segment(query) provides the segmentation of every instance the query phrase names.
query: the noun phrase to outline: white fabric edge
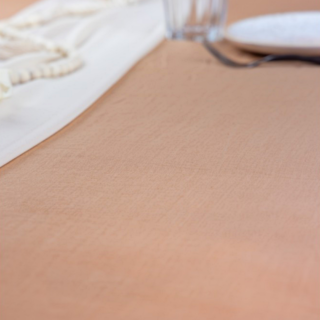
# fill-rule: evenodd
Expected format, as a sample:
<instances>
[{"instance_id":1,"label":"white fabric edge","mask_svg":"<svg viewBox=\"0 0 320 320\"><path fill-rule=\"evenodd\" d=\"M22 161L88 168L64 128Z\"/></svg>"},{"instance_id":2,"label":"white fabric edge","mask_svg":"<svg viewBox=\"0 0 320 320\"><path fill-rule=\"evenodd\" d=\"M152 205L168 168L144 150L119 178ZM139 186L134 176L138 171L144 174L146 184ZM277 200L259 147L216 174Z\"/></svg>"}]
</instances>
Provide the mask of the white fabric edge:
<instances>
[{"instance_id":1,"label":"white fabric edge","mask_svg":"<svg viewBox=\"0 0 320 320\"><path fill-rule=\"evenodd\" d=\"M117 82L140 60L149 53L163 40L164 37L163 26L158 26L145 42L135 53L135 57L128 63L123 65L116 76L115 76L113 81L106 86L105 90L101 92L90 102L88 106L74 110L69 113L60 115L60 117L56 117L53 121L45 123L45 131L42 126L17 143L7 148L4 156L0 157L0 167L1 167L31 149L63 128L87 109L99 98ZM144 55L140 55L142 51Z\"/></svg>"}]
</instances>

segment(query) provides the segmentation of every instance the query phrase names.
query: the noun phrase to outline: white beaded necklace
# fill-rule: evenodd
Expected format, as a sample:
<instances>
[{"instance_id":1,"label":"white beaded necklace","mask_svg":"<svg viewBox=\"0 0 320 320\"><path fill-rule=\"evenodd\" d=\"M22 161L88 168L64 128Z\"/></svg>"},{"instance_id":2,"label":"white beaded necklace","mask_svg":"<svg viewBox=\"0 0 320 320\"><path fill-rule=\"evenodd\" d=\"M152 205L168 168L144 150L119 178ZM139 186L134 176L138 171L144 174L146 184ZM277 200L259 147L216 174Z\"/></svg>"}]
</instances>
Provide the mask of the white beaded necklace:
<instances>
[{"instance_id":1,"label":"white beaded necklace","mask_svg":"<svg viewBox=\"0 0 320 320\"><path fill-rule=\"evenodd\" d=\"M42 78L60 77L71 73L82 67L84 63L80 54L76 48L68 48L58 44L51 40L42 37L24 33L23 31L31 27L36 27L53 21L62 17L71 16L84 16L99 12L108 8L130 4L138 0L107 0L103 2L93 1L90 3L85 3L67 4L61 5L48 12L40 12L36 14L32 14L20 19L11 19L0 22L0 37L5 39L9 42L19 40L29 44L29 46L37 49L37 51L45 51L58 55L58 62L46 63L28 68L11 69L7 70L7 79L2 83L6 83L8 92L11 88L8 85L8 78L11 85L15 85ZM1 95L1 78L0 81L0 101L4 94ZM14 53L9 54L9 58L14 56ZM1 59L1 51L0 56Z\"/></svg>"}]
</instances>

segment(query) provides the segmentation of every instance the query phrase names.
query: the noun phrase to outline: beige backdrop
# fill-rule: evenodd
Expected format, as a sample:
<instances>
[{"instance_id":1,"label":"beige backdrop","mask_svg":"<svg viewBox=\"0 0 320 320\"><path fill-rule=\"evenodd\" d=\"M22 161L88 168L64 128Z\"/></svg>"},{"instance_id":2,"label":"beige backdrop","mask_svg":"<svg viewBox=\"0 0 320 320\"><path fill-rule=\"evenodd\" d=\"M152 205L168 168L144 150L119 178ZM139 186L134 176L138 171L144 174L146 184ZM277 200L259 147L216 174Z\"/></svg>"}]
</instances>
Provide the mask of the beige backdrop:
<instances>
[{"instance_id":1,"label":"beige backdrop","mask_svg":"<svg viewBox=\"0 0 320 320\"><path fill-rule=\"evenodd\" d=\"M1 255L0 317L4 320L98 319L125 320L225 320L311 320L320 318L319 182L320 138L320 68L298 63L274 63L252 70L234 70L222 66L197 43L163 42L157 49L139 63L115 86L81 116L60 132L2 168L0 173ZM320 9L319 0L272 1L234 0L230 2L230 21L256 14L290 10ZM1 0L1 17L8 16L33 0ZM224 46L230 53L244 59L250 58Z\"/></svg>"}]
</instances>

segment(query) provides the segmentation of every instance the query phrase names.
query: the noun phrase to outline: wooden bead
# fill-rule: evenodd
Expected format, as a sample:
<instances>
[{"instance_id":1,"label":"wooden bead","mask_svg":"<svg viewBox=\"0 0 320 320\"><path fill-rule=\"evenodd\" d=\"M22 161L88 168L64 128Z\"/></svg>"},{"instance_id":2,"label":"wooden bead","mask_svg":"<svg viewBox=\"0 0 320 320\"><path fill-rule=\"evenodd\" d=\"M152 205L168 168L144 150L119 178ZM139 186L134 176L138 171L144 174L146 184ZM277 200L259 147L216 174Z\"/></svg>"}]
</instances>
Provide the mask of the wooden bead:
<instances>
[{"instance_id":1,"label":"wooden bead","mask_svg":"<svg viewBox=\"0 0 320 320\"><path fill-rule=\"evenodd\" d=\"M30 71L31 75L32 80L33 79L37 79L42 78L43 74L41 69L39 68L34 68L34 69Z\"/></svg>"},{"instance_id":2,"label":"wooden bead","mask_svg":"<svg viewBox=\"0 0 320 320\"><path fill-rule=\"evenodd\" d=\"M54 44L50 42L46 42L44 46L46 50L51 51L56 51L57 46Z\"/></svg>"},{"instance_id":3,"label":"wooden bead","mask_svg":"<svg viewBox=\"0 0 320 320\"><path fill-rule=\"evenodd\" d=\"M60 76L61 72L61 68L60 65L54 65L50 68L52 68L52 74L55 78L56 77Z\"/></svg>"},{"instance_id":4,"label":"wooden bead","mask_svg":"<svg viewBox=\"0 0 320 320\"><path fill-rule=\"evenodd\" d=\"M51 68L49 66L45 65L41 67L42 73L43 73L43 77L48 78L52 77L52 75Z\"/></svg>"},{"instance_id":5,"label":"wooden bead","mask_svg":"<svg viewBox=\"0 0 320 320\"><path fill-rule=\"evenodd\" d=\"M21 83L23 83L27 82L31 80L31 76L29 71L25 69L21 69L23 70L19 70L20 80Z\"/></svg>"},{"instance_id":6,"label":"wooden bead","mask_svg":"<svg viewBox=\"0 0 320 320\"><path fill-rule=\"evenodd\" d=\"M61 67L62 71L61 74L64 75L68 74L69 72L69 66L67 61L66 63L64 63Z\"/></svg>"},{"instance_id":7,"label":"wooden bead","mask_svg":"<svg viewBox=\"0 0 320 320\"><path fill-rule=\"evenodd\" d=\"M33 15L29 17L28 17L26 21L26 23L30 26L35 26L39 24L39 17L37 15Z\"/></svg>"},{"instance_id":8,"label":"wooden bead","mask_svg":"<svg viewBox=\"0 0 320 320\"><path fill-rule=\"evenodd\" d=\"M14 70L11 70L10 73L10 79L12 84L15 85L20 83L20 76L18 72Z\"/></svg>"}]
</instances>

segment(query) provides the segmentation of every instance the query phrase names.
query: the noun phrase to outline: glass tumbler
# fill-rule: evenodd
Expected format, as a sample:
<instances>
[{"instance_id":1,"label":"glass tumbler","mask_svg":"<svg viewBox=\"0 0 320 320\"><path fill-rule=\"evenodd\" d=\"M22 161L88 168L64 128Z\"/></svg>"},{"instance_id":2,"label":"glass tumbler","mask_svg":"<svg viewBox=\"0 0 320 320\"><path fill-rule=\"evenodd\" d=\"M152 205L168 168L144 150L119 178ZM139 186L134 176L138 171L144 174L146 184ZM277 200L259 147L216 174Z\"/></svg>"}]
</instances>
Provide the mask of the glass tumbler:
<instances>
[{"instance_id":1,"label":"glass tumbler","mask_svg":"<svg viewBox=\"0 0 320 320\"><path fill-rule=\"evenodd\" d=\"M207 40L211 42L219 40L222 36L227 10L227 0L163 0L166 18L167 36L170 39L183 39L197 41Z\"/></svg>"}]
</instances>

